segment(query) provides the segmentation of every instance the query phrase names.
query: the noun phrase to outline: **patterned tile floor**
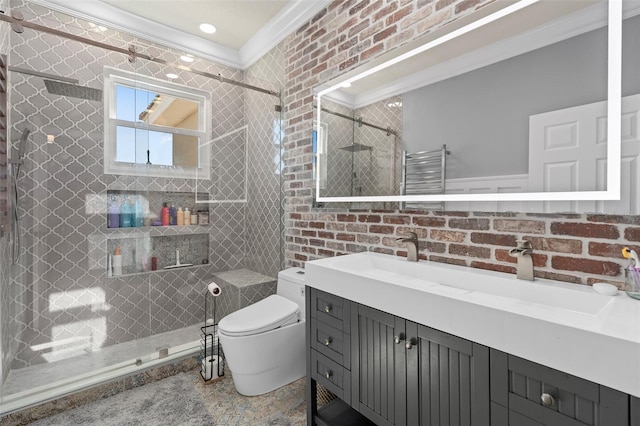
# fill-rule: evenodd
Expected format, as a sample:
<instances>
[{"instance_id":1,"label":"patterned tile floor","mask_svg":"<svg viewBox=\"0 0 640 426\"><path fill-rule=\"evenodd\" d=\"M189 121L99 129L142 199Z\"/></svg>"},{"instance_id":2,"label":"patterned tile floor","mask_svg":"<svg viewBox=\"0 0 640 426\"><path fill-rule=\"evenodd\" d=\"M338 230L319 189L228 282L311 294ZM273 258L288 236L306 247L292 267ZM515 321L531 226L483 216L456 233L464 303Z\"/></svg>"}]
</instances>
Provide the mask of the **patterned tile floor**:
<instances>
[{"instance_id":1,"label":"patterned tile floor","mask_svg":"<svg viewBox=\"0 0 640 426\"><path fill-rule=\"evenodd\" d=\"M234 386L231 375L227 372L225 378L217 383L203 385L197 376L194 381L194 388L203 398L208 409L215 421L216 426L253 426L257 425L298 426L306 425L305 379L303 378L267 394L253 397L248 397L238 394Z\"/></svg>"}]
</instances>

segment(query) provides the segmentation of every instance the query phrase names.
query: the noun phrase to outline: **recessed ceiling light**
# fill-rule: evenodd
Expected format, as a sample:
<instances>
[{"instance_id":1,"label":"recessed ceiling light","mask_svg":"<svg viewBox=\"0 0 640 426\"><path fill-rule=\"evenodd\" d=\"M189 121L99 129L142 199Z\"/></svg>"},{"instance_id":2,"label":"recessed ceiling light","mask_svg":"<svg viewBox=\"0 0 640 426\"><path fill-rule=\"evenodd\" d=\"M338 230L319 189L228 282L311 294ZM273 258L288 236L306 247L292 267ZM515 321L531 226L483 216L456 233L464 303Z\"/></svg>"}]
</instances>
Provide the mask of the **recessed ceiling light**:
<instances>
[{"instance_id":1,"label":"recessed ceiling light","mask_svg":"<svg viewBox=\"0 0 640 426\"><path fill-rule=\"evenodd\" d=\"M402 102L400 101L395 101L387 103L387 107L392 108L398 108L402 107Z\"/></svg>"},{"instance_id":2,"label":"recessed ceiling light","mask_svg":"<svg viewBox=\"0 0 640 426\"><path fill-rule=\"evenodd\" d=\"M177 79L178 77L178 75L173 73L170 73L166 74L166 77L170 79Z\"/></svg>"},{"instance_id":3,"label":"recessed ceiling light","mask_svg":"<svg viewBox=\"0 0 640 426\"><path fill-rule=\"evenodd\" d=\"M342 86L340 87L347 88L351 87L351 83L349 82L345 82L340 85Z\"/></svg>"},{"instance_id":4,"label":"recessed ceiling light","mask_svg":"<svg viewBox=\"0 0 640 426\"><path fill-rule=\"evenodd\" d=\"M194 61L194 57L190 55L184 55L179 58L184 62L191 63Z\"/></svg>"},{"instance_id":5,"label":"recessed ceiling light","mask_svg":"<svg viewBox=\"0 0 640 426\"><path fill-rule=\"evenodd\" d=\"M216 28L214 25L207 23L201 23L199 27L201 31L206 32L204 33L210 34L215 33L217 29Z\"/></svg>"}]
</instances>

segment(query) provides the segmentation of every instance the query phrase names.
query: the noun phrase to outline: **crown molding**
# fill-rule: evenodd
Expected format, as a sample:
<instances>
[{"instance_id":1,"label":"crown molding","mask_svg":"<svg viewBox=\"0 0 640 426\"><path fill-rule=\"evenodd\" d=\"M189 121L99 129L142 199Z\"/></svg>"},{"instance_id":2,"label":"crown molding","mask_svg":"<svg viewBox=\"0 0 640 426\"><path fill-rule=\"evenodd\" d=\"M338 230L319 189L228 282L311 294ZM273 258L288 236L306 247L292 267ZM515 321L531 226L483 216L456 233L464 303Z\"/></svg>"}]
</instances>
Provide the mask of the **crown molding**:
<instances>
[{"instance_id":1,"label":"crown molding","mask_svg":"<svg viewBox=\"0 0 640 426\"><path fill-rule=\"evenodd\" d=\"M286 5L281 11L264 26L249 40L239 49L240 61L246 69L283 40L290 34L294 32L324 8L330 4L332 0L293 0Z\"/></svg>"},{"instance_id":2,"label":"crown molding","mask_svg":"<svg viewBox=\"0 0 640 426\"><path fill-rule=\"evenodd\" d=\"M235 68L246 69L291 33L297 29L330 3L330 0L311 1L305 0L294 0L284 8L249 40L239 51L169 27L120 9L99 0L70 1L66 0L30 0L35 3L66 14L115 29L145 39L157 42L171 48Z\"/></svg>"}]
</instances>

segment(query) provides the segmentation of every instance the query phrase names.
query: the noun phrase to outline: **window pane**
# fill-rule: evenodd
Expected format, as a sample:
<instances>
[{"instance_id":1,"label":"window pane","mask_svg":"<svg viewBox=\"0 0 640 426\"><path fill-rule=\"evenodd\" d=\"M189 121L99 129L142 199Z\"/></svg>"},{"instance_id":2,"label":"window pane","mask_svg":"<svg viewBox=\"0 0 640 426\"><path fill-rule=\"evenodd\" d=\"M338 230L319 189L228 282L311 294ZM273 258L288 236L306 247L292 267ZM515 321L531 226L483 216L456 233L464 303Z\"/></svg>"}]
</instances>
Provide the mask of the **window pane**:
<instances>
[{"instance_id":1,"label":"window pane","mask_svg":"<svg viewBox=\"0 0 640 426\"><path fill-rule=\"evenodd\" d=\"M145 106L146 109L142 111L138 118L146 123L156 125L182 129L199 131L199 110L200 104L195 101L183 98L171 96L165 94L159 93Z\"/></svg>"},{"instance_id":2,"label":"window pane","mask_svg":"<svg viewBox=\"0 0 640 426\"><path fill-rule=\"evenodd\" d=\"M116 130L117 134L116 135L116 154L115 158L117 162L135 163L136 159L135 129L131 128L118 126Z\"/></svg>"},{"instance_id":3,"label":"window pane","mask_svg":"<svg viewBox=\"0 0 640 426\"><path fill-rule=\"evenodd\" d=\"M116 118L120 120L136 121L135 108L135 90L129 87L120 85L116 85Z\"/></svg>"},{"instance_id":4,"label":"window pane","mask_svg":"<svg viewBox=\"0 0 640 426\"><path fill-rule=\"evenodd\" d=\"M173 135L169 133L157 132L154 131L150 132L145 131L149 140L150 160L153 165L164 165L166 166L173 165L174 148L173 147Z\"/></svg>"}]
</instances>

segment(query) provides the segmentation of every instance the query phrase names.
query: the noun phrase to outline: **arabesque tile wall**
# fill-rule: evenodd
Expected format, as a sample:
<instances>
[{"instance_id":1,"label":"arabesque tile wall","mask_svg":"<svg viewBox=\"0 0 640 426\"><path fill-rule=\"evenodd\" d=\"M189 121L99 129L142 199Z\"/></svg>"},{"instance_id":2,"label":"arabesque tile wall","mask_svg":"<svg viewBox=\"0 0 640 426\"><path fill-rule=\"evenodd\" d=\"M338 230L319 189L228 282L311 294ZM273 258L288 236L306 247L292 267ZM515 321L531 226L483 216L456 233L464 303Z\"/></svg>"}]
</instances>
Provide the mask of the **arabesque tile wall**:
<instances>
[{"instance_id":1,"label":"arabesque tile wall","mask_svg":"<svg viewBox=\"0 0 640 426\"><path fill-rule=\"evenodd\" d=\"M385 210L350 210L343 208L318 209L313 207L312 156L311 136L314 113L312 88L492 2L485 0L349 0L333 2L286 39L286 75L288 83L285 93L285 104L287 108L287 131L285 165L285 258L288 266L302 266L308 261L320 258L364 251L373 251L404 256L407 251L394 240L408 231L417 232L421 241L420 258L478 268L515 273L515 260L507 254L518 238L530 239L533 245L536 276L574 283L590 284L601 281L622 285L623 269L627 262L621 255L621 248L626 245L640 251L640 216L459 212L421 212Z\"/></svg>"}]
</instances>

